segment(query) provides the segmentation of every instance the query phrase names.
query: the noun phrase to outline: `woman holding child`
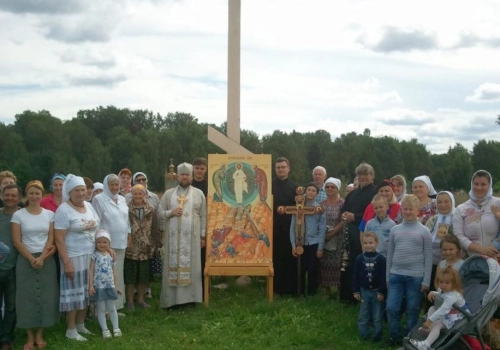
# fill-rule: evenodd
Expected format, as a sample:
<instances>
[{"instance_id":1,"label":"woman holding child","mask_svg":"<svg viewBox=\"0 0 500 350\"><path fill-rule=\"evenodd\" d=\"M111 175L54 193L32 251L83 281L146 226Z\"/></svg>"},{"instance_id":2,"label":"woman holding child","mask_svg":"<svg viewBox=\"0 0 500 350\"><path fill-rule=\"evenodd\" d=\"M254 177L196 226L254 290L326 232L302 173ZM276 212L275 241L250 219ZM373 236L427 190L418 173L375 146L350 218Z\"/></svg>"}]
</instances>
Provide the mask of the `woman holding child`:
<instances>
[{"instance_id":1,"label":"woman holding child","mask_svg":"<svg viewBox=\"0 0 500 350\"><path fill-rule=\"evenodd\" d=\"M432 261L433 265L432 270L431 281L434 282L437 267L442 259L441 241L447 234L453 234L452 222L455 209L455 200L453 194L447 191L440 191L436 197L437 209L437 214L431 217L426 223L426 227L430 230L433 244L432 246L433 256Z\"/></svg>"},{"instance_id":2,"label":"woman holding child","mask_svg":"<svg viewBox=\"0 0 500 350\"><path fill-rule=\"evenodd\" d=\"M321 260L320 273L320 286L325 288L328 296L330 297L331 287L338 288L340 285L340 270L342 251L342 235L340 234L342 227L340 216L340 211L345 200L338 194L341 187L341 180L331 177L325 181L324 187L327 199L319 203L323 207L326 218L327 231L325 238L325 243L323 256Z\"/></svg>"},{"instance_id":3,"label":"woman holding child","mask_svg":"<svg viewBox=\"0 0 500 350\"><path fill-rule=\"evenodd\" d=\"M491 174L484 170L480 170L473 174L471 182L471 190L469 193L470 199L457 207L453 216L453 227L454 233L460 241L462 248L470 255L482 254L492 257L496 257L500 252L491 245L499 230L499 221L495 215L500 205L500 199L493 196L492 179Z\"/></svg>"}]
</instances>

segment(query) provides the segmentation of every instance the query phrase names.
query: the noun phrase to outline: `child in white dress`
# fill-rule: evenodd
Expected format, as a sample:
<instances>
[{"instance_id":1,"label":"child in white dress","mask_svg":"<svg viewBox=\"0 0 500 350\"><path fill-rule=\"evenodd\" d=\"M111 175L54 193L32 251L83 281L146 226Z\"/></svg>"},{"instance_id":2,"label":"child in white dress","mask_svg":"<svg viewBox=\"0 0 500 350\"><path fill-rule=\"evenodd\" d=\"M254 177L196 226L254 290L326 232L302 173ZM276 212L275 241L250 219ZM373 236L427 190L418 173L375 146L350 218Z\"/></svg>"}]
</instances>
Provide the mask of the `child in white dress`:
<instances>
[{"instance_id":1,"label":"child in white dress","mask_svg":"<svg viewBox=\"0 0 500 350\"><path fill-rule=\"evenodd\" d=\"M103 338L111 338L111 333L107 327L106 318L106 311L108 312L113 328L113 336L118 337L122 336L118 323L118 316L114 301L118 298L118 294L122 293L116 286L116 274L113 259L109 253L111 240L110 235L107 230L99 230L96 234L96 250L92 256L89 269L89 290L90 300L96 302L97 306L97 318L102 330Z\"/></svg>"},{"instance_id":2,"label":"child in white dress","mask_svg":"<svg viewBox=\"0 0 500 350\"><path fill-rule=\"evenodd\" d=\"M429 308L427 319L424 323L422 329L430 332L425 341L418 341L414 339L410 339L410 343L417 349L422 350L428 350L438 337L441 329L445 328L450 329L454 323L464 317L462 313L453 307L454 304L469 311L468 307L461 293L461 281L457 270L452 266L448 266L443 269L440 269L437 273L436 281L439 286L438 291L430 292L428 296L429 301L433 301L436 295L442 296L443 304L437 309L433 306Z\"/></svg>"}]
</instances>

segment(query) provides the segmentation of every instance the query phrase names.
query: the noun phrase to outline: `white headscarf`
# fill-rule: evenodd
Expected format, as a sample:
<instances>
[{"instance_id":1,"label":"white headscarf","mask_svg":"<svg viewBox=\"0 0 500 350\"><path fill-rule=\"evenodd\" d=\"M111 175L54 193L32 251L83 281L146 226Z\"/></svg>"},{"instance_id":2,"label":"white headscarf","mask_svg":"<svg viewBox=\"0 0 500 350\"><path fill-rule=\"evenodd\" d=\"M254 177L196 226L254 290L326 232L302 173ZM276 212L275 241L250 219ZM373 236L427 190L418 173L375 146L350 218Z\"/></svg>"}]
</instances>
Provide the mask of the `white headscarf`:
<instances>
[{"instance_id":1,"label":"white headscarf","mask_svg":"<svg viewBox=\"0 0 500 350\"><path fill-rule=\"evenodd\" d=\"M325 190L325 186L329 183L331 183L335 185L340 192L341 186L341 180L336 178L330 177L325 182L323 186L323 190Z\"/></svg>"},{"instance_id":2,"label":"white headscarf","mask_svg":"<svg viewBox=\"0 0 500 350\"><path fill-rule=\"evenodd\" d=\"M477 203L490 199L493 195L493 184L492 177L490 173L484 170L477 170L473 175L471 181L471 189L469 193L470 198L478 204L480 205L480 203ZM489 177L489 189L485 197L481 198L478 198L474 195L473 190L473 181L475 177L476 177L478 172L485 172Z\"/></svg>"},{"instance_id":3,"label":"white headscarf","mask_svg":"<svg viewBox=\"0 0 500 350\"><path fill-rule=\"evenodd\" d=\"M132 184L135 184L135 180L137 176L142 175L147 179L147 177L145 173L141 172L137 172L133 175L132 180Z\"/></svg>"},{"instance_id":4,"label":"white headscarf","mask_svg":"<svg viewBox=\"0 0 500 350\"><path fill-rule=\"evenodd\" d=\"M109 243L111 243L111 239L110 234L108 231L101 229L99 229L96 234L95 239L97 240L99 238L104 237L108 239Z\"/></svg>"},{"instance_id":5,"label":"white headscarf","mask_svg":"<svg viewBox=\"0 0 500 350\"><path fill-rule=\"evenodd\" d=\"M63 187L62 191L63 199L64 203L70 199L70 195L69 194L71 190L78 186L82 186L86 187L85 182L82 177L74 175L75 174L68 174L65 181L63 183Z\"/></svg>"},{"instance_id":6,"label":"white headscarf","mask_svg":"<svg viewBox=\"0 0 500 350\"><path fill-rule=\"evenodd\" d=\"M108 197L114 200L118 199L119 194L113 194L109 189L108 181L111 180L115 180L112 178L116 177L116 181L117 179L119 182L119 177L115 174L110 174L106 176L103 181L103 194ZM112 179L109 178L111 177Z\"/></svg>"},{"instance_id":7,"label":"white headscarf","mask_svg":"<svg viewBox=\"0 0 500 350\"><path fill-rule=\"evenodd\" d=\"M403 185L403 189L400 195L398 196L397 197L397 201L400 202L407 193L407 186L405 177L403 175L397 174L399 175L394 175L390 180L391 184L394 179L395 179L403 182L402 187Z\"/></svg>"},{"instance_id":8,"label":"white headscarf","mask_svg":"<svg viewBox=\"0 0 500 350\"><path fill-rule=\"evenodd\" d=\"M93 192L95 192L97 190L103 190L103 188L104 188L102 183L98 182L95 182L93 185Z\"/></svg>"},{"instance_id":9,"label":"white headscarf","mask_svg":"<svg viewBox=\"0 0 500 350\"><path fill-rule=\"evenodd\" d=\"M433 196L437 194L437 193L434 188L428 175L423 175L414 178L413 183L416 181L421 181L425 183L429 190L429 196Z\"/></svg>"},{"instance_id":10,"label":"white headscarf","mask_svg":"<svg viewBox=\"0 0 500 350\"><path fill-rule=\"evenodd\" d=\"M450 198L452 206L451 211L447 214L443 214L439 212L439 207L437 207L437 219L434 225L433 230L431 233L433 240L436 238L439 224L441 223L451 225L452 223L453 216L455 209L455 200L454 196L451 192L447 191L441 191L436 195L438 196L442 194L447 194Z\"/></svg>"}]
</instances>

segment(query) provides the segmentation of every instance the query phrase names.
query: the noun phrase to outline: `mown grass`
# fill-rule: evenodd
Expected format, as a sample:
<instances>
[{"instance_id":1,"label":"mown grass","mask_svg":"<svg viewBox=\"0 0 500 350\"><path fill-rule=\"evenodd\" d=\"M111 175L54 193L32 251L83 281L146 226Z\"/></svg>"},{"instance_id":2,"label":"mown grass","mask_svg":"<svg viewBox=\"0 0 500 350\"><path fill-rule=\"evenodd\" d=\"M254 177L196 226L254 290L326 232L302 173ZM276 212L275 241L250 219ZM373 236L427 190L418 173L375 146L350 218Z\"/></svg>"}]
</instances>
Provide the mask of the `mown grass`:
<instances>
[{"instance_id":1,"label":"mown grass","mask_svg":"<svg viewBox=\"0 0 500 350\"><path fill-rule=\"evenodd\" d=\"M46 330L47 349L159 349L296 349L304 350L321 349L377 349L375 344L359 340L357 336L357 319L358 307L348 306L336 301L328 299L321 293L311 298L277 298L270 304L265 297L264 283L252 277L252 285L248 287L238 287L229 279L229 288L225 290L213 289L209 308L197 305L166 311L159 308L158 298L159 292L159 283L154 283L154 298L149 309L136 309L127 313L126 317L120 319L120 327L123 332L123 337L103 341L97 320L87 321L86 326L96 334L88 336L89 341L84 343L67 340L65 336L65 326L63 318L60 324ZM17 330L17 348L25 342L26 338L22 330Z\"/></svg>"}]
</instances>

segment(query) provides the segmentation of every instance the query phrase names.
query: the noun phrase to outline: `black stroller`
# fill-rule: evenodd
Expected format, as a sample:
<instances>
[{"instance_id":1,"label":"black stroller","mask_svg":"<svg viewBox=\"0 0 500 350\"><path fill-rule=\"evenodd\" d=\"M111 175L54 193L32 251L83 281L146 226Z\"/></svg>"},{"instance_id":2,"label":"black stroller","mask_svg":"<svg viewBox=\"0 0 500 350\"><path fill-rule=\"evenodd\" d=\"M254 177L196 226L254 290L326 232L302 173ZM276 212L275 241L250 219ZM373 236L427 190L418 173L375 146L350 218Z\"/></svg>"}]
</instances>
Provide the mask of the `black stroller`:
<instances>
[{"instance_id":1,"label":"black stroller","mask_svg":"<svg viewBox=\"0 0 500 350\"><path fill-rule=\"evenodd\" d=\"M464 297L470 309L470 313L458 307L457 308L465 317L456 322L451 329L441 331L439 338L433 343L431 349L472 349L465 340L463 336L468 335L476 337L480 343L483 350L486 349L481 333L481 329L487 324L497 308L500 294L500 267L496 260L485 256L472 256L465 261L459 271L463 286ZM403 341L403 349L416 349L410 342L409 339L426 340L419 334L418 330L422 325L426 318L421 318L416 326ZM436 299L437 307L440 301Z\"/></svg>"}]
</instances>

